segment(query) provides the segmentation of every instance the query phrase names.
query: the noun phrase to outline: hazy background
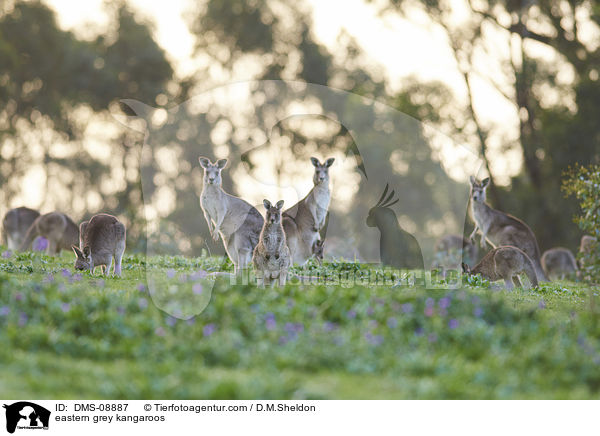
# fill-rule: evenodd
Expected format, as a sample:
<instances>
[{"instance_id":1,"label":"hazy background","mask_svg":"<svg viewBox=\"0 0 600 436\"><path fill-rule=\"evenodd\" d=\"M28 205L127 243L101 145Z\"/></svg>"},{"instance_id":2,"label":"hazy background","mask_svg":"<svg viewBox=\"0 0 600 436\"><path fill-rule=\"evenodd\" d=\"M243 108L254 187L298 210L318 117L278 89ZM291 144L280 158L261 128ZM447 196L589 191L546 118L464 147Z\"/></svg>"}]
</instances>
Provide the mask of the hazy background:
<instances>
[{"instance_id":1,"label":"hazy background","mask_svg":"<svg viewBox=\"0 0 600 436\"><path fill-rule=\"evenodd\" d=\"M493 206L523 218L535 231L542 250L561 244L575 250L580 234L572 219L577 207L560 192L561 172L571 164L598 162L600 138L599 120L600 5L590 1L365 1L173 0L168 2L72 0L22 1L0 1L0 213L22 204L46 212L59 208L79 221L98 211L112 212L127 222L129 249L144 249L145 217L162 234L164 250L195 254L202 248L222 252L210 239L197 204L202 175L195 161L200 150L213 158L229 158L232 164L225 172L224 188L257 203L265 195L284 198L289 205L311 188L309 156L336 157L332 211L340 220L333 230L331 250L350 254L344 244L344 228L363 221L386 184L391 182L402 201L395 209L403 228L433 238L463 226L468 175L479 169L477 154L494 182L488 197ZM264 92L235 95L210 91L236 82L269 79L306 82L344 90L388 106L386 114L362 101L336 99ZM125 121L123 114L132 115L118 100L134 99L160 110L144 113L142 119ZM378 170L368 183L351 159L357 149ZM241 117L233 109L250 94L256 110ZM322 116L285 118L295 104ZM143 182L144 131L153 163ZM339 118L352 119L365 139L358 141ZM356 230L355 238L378 239L376 229ZM278 151L262 157L251 151L269 146ZM281 120L265 133L264 119ZM195 105L188 102L207 95L209 103ZM371 258L376 247L369 246L366 256Z\"/></svg>"}]
</instances>

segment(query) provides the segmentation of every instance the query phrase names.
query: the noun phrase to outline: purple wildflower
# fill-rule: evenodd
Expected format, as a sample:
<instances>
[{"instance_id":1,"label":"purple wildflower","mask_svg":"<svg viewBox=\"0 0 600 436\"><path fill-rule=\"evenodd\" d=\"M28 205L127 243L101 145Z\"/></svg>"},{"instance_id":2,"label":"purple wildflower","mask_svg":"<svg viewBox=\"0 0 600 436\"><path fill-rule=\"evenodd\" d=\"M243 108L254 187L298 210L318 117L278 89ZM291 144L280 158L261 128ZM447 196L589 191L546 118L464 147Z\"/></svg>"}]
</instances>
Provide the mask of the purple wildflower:
<instances>
[{"instance_id":1,"label":"purple wildflower","mask_svg":"<svg viewBox=\"0 0 600 436\"><path fill-rule=\"evenodd\" d=\"M327 321L324 324L324 329L326 332L330 332L336 329L337 327L338 326L334 323Z\"/></svg>"},{"instance_id":2,"label":"purple wildflower","mask_svg":"<svg viewBox=\"0 0 600 436\"><path fill-rule=\"evenodd\" d=\"M0 309L0 316L7 316L10 312L10 307L6 306L2 306Z\"/></svg>"},{"instance_id":3,"label":"purple wildflower","mask_svg":"<svg viewBox=\"0 0 600 436\"><path fill-rule=\"evenodd\" d=\"M425 308L424 313L427 317L429 317L433 316L434 312L434 308L430 306Z\"/></svg>"},{"instance_id":4,"label":"purple wildflower","mask_svg":"<svg viewBox=\"0 0 600 436\"><path fill-rule=\"evenodd\" d=\"M171 327L175 326L177 319L171 316L168 316L166 319L166 323Z\"/></svg>"},{"instance_id":5,"label":"purple wildflower","mask_svg":"<svg viewBox=\"0 0 600 436\"><path fill-rule=\"evenodd\" d=\"M415 330L415 336L422 336L424 333L424 329L421 327L417 327Z\"/></svg>"},{"instance_id":6,"label":"purple wildflower","mask_svg":"<svg viewBox=\"0 0 600 436\"><path fill-rule=\"evenodd\" d=\"M2 258L8 259L9 258L12 256L12 251L8 250L7 250L2 253Z\"/></svg>"},{"instance_id":7,"label":"purple wildflower","mask_svg":"<svg viewBox=\"0 0 600 436\"><path fill-rule=\"evenodd\" d=\"M76 273L70 278L69 282L71 283L81 281L81 280L83 277L84 276L80 273Z\"/></svg>"},{"instance_id":8,"label":"purple wildflower","mask_svg":"<svg viewBox=\"0 0 600 436\"><path fill-rule=\"evenodd\" d=\"M15 294L15 300L18 301L22 301L23 299L23 294L19 292Z\"/></svg>"},{"instance_id":9,"label":"purple wildflower","mask_svg":"<svg viewBox=\"0 0 600 436\"><path fill-rule=\"evenodd\" d=\"M19 315L18 325L20 326L24 326L27 322L28 318L27 314L23 312L22 311Z\"/></svg>"},{"instance_id":10,"label":"purple wildflower","mask_svg":"<svg viewBox=\"0 0 600 436\"><path fill-rule=\"evenodd\" d=\"M387 326L391 329L393 329L397 327L398 326L398 322L396 318L392 317L389 317L387 321Z\"/></svg>"},{"instance_id":11,"label":"purple wildflower","mask_svg":"<svg viewBox=\"0 0 600 436\"><path fill-rule=\"evenodd\" d=\"M459 321L456 319L450 319L448 323L448 327L451 329L456 329L459 325Z\"/></svg>"},{"instance_id":12,"label":"purple wildflower","mask_svg":"<svg viewBox=\"0 0 600 436\"><path fill-rule=\"evenodd\" d=\"M203 334L205 337L209 337L210 336L215 332L216 328L214 324L212 323L208 324L203 327Z\"/></svg>"},{"instance_id":13,"label":"purple wildflower","mask_svg":"<svg viewBox=\"0 0 600 436\"><path fill-rule=\"evenodd\" d=\"M170 279L174 277L175 277L176 273L177 272L173 269L168 269L166 272L167 277Z\"/></svg>"},{"instance_id":14,"label":"purple wildflower","mask_svg":"<svg viewBox=\"0 0 600 436\"><path fill-rule=\"evenodd\" d=\"M482 308L478 306L473 311L474 316L478 318L480 318L483 314L483 310Z\"/></svg>"},{"instance_id":15,"label":"purple wildflower","mask_svg":"<svg viewBox=\"0 0 600 436\"><path fill-rule=\"evenodd\" d=\"M157 327L155 330L155 334L162 337L165 336L165 329L162 327Z\"/></svg>"},{"instance_id":16,"label":"purple wildflower","mask_svg":"<svg viewBox=\"0 0 600 436\"><path fill-rule=\"evenodd\" d=\"M349 310L347 313L347 317L350 319L352 319L356 318L357 312L353 310Z\"/></svg>"},{"instance_id":17,"label":"purple wildflower","mask_svg":"<svg viewBox=\"0 0 600 436\"><path fill-rule=\"evenodd\" d=\"M410 303L406 303L402 305L402 309L403 313L407 314L413 312L413 305Z\"/></svg>"},{"instance_id":18,"label":"purple wildflower","mask_svg":"<svg viewBox=\"0 0 600 436\"><path fill-rule=\"evenodd\" d=\"M50 273L48 273L42 281L44 283L50 283L54 282L54 275Z\"/></svg>"},{"instance_id":19,"label":"purple wildflower","mask_svg":"<svg viewBox=\"0 0 600 436\"><path fill-rule=\"evenodd\" d=\"M444 297L439 300L438 305L440 308L445 309L449 308L451 301L450 297Z\"/></svg>"},{"instance_id":20,"label":"purple wildflower","mask_svg":"<svg viewBox=\"0 0 600 436\"><path fill-rule=\"evenodd\" d=\"M437 335L434 333L433 333L428 336L428 341L432 343L437 342Z\"/></svg>"},{"instance_id":21,"label":"purple wildflower","mask_svg":"<svg viewBox=\"0 0 600 436\"><path fill-rule=\"evenodd\" d=\"M61 306L61 310L65 313L69 312L70 310L70 304L68 303L63 303Z\"/></svg>"},{"instance_id":22,"label":"purple wildflower","mask_svg":"<svg viewBox=\"0 0 600 436\"><path fill-rule=\"evenodd\" d=\"M201 295L203 291L203 287L202 284L198 283L197 283L193 285L192 289L193 293L197 295Z\"/></svg>"},{"instance_id":23,"label":"purple wildflower","mask_svg":"<svg viewBox=\"0 0 600 436\"><path fill-rule=\"evenodd\" d=\"M49 242L45 237L39 236L34 241L32 245L33 252L34 251L44 251L48 248Z\"/></svg>"},{"instance_id":24,"label":"purple wildflower","mask_svg":"<svg viewBox=\"0 0 600 436\"><path fill-rule=\"evenodd\" d=\"M270 331L275 329L277 324L275 318L267 318L265 322L266 329Z\"/></svg>"},{"instance_id":25,"label":"purple wildflower","mask_svg":"<svg viewBox=\"0 0 600 436\"><path fill-rule=\"evenodd\" d=\"M67 278L71 277L72 274L71 273L68 269L62 269L62 271L61 272L63 277Z\"/></svg>"},{"instance_id":26,"label":"purple wildflower","mask_svg":"<svg viewBox=\"0 0 600 436\"><path fill-rule=\"evenodd\" d=\"M370 332L365 333L365 340L372 345L378 346L382 344L383 342L383 336L379 335L374 335Z\"/></svg>"},{"instance_id":27,"label":"purple wildflower","mask_svg":"<svg viewBox=\"0 0 600 436\"><path fill-rule=\"evenodd\" d=\"M425 302L426 307L433 307L435 304L435 300L432 298L427 298Z\"/></svg>"},{"instance_id":28,"label":"purple wildflower","mask_svg":"<svg viewBox=\"0 0 600 436\"><path fill-rule=\"evenodd\" d=\"M137 290L140 292L144 292L146 288L144 284L143 283L139 283L137 287Z\"/></svg>"}]
</instances>

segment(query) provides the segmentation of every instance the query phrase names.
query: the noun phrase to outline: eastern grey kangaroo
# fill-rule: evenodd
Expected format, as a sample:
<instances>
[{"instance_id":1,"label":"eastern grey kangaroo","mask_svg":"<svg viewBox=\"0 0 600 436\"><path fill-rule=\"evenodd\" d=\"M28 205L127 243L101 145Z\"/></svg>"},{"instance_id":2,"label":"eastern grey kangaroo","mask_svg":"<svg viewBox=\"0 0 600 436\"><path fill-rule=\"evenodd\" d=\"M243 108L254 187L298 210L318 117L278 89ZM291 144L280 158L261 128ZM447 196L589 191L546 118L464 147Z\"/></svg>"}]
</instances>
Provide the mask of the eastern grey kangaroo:
<instances>
[{"instance_id":1,"label":"eastern grey kangaroo","mask_svg":"<svg viewBox=\"0 0 600 436\"><path fill-rule=\"evenodd\" d=\"M506 289L513 290L513 282L518 288L523 286L517 274L524 272L530 281L533 287L538 287L538 282L533 262L523 251L515 247L507 246L491 249L475 267L471 268L464 263L462 264L463 272L471 275L476 274L480 274L485 278L491 281L504 280Z\"/></svg>"},{"instance_id":2,"label":"eastern grey kangaroo","mask_svg":"<svg viewBox=\"0 0 600 436\"><path fill-rule=\"evenodd\" d=\"M72 244L72 248L76 255L75 269L80 270L88 270L93 273L95 267L101 267L102 272L108 276L114 259L114 265L113 269L116 276L121 276L122 259L125 248L126 240L126 231L125 227L116 217L106 214L96 214L89 221L85 221L80 224L81 235L79 248Z\"/></svg>"},{"instance_id":3,"label":"eastern grey kangaroo","mask_svg":"<svg viewBox=\"0 0 600 436\"><path fill-rule=\"evenodd\" d=\"M471 205L470 209L471 217L475 223L475 227L469 239L473 240L477 232L481 233L480 247L485 247L486 240L492 247L505 246L514 246L525 252L533 261L537 276L539 281L547 281L541 265L541 256L539 247L533 231L524 222L513 216L494 209L486 203L486 189L489 183L489 177L480 182L471 175L470 179L471 189L470 195Z\"/></svg>"},{"instance_id":4,"label":"eastern grey kangaroo","mask_svg":"<svg viewBox=\"0 0 600 436\"><path fill-rule=\"evenodd\" d=\"M263 203L267 211L263 227L260 234L259 241L254 250L253 257L253 262L257 279L257 283L260 287L270 283L273 279L278 279L280 287L285 285L290 264L290 252L286 242L286 236L283 229L281 221L281 209L283 205L283 200L278 201L276 205L272 206L270 202L265 199Z\"/></svg>"},{"instance_id":5,"label":"eastern grey kangaroo","mask_svg":"<svg viewBox=\"0 0 600 436\"><path fill-rule=\"evenodd\" d=\"M65 214L58 212L52 212L47 214L39 216L31 225L28 230L24 240L20 247L21 252L27 250L37 236L42 236L48 240L47 254L56 254L62 250L69 250L71 246L78 243L79 235L79 230L76 224Z\"/></svg>"},{"instance_id":6,"label":"eastern grey kangaroo","mask_svg":"<svg viewBox=\"0 0 600 436\"><path fill-rule=\"evenodd\" d=\"M24 241L27 231L31 225L40 215L38 211L25 207L20 207L9 210L4 216L2 224L2 244L13 250L19 249Z\"/></svg>"},{"instance_id":7,"label":"eastern grey kangaroo","mask_svg":"<svg viewBox=\"0 0 600 436\"><path fill-rule=\"evenodd\" d=\"M330 202L329 169L334 162L334 158L327 159L323 164L318 159L311 157L311 161L315 169L313 177L314 188L301 201L283 212L283 225L293 262L302 265L313 255L313 248L319 237L319 232L325 223Z\"/></svg>"},{"instance_id":8,"label":"eastern grey kangaroo","mask_svg":"<svg viewBox=\"0 0 600 436\"><path fill-rule=\"evenodd\" d=\"M569 249L561 247L557 247L548 250L543 253L541 260L542 266L548 278L558 278L563 279L567 276L577 273L578 269L575 257Z\"/></svg>"},{"instance_id":9,"label":"eastern grey kangaroo","mask_svg":"<svg viewBox=\"0 0 600 436\"><path fill-rule=\"evenodd\" d=\"M227 165L227 159L222 159L213 164L208 158L199 157L199 163L204 170L203 187L200 196L200 205L214 242L218 240L220 236L223 241L226 252L233 263L235 274L239 273L250 264L254 248L256 247L263 224L263 217L254 207L242 199L226 193L221 187L222 183L221 171Z\"/></svg>"}]
</instances>

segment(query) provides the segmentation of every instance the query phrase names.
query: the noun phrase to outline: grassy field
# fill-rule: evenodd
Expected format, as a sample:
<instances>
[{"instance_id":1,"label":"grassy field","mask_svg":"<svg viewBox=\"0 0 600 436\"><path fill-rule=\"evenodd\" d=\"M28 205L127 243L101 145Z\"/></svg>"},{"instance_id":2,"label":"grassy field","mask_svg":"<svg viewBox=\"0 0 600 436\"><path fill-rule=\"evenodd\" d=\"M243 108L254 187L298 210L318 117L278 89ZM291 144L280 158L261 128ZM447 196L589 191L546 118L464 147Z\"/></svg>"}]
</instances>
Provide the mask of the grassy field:
<instances>
[{"instance_id":1,"label":"grassy field","mask_svg":"<svg viewBox=\"0 0 600 436\"><path fill-rule=\"evenodd\" d=\"M71 252L54 259L38 253L15 254L0 249L0 355L4 367L0 379L0 395L4 398L128 398L235 399L266 398L322 399L357 398L441 399L600 398L600 323L596 304L599 288L568 281L542 285L538 290L496 291L477 276L457 290L429 290L413 286L315 285L289 284L283 289L258 289L250 285L230 286L228 278L206 278L204 273L223 268L223 259L207 257L198 258L126 256L122 278L106 278L74 273ZM313 268L313 272L333 276L353 274L360 278L375 271L370 266L339 262Z\"/></svg>"}]
</instances>

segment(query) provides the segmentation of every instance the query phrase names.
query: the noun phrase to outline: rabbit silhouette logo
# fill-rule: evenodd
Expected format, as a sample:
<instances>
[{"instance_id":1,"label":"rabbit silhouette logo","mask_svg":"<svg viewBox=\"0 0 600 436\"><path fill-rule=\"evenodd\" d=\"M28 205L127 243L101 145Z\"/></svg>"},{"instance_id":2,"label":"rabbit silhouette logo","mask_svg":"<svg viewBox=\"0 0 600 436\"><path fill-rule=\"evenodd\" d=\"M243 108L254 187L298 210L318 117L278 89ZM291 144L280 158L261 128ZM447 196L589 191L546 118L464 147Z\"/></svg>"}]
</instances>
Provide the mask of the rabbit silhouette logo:
<instances>
[{"instance_id":1,"label":"rabbit silhouette logo","mask_svg":"<svg viewBox=\"0 0 600 436\"><path fill-rule=\"evenodd\" d=\"M43 407L31 402L21 401L23 402L17 402L10 405L2 405L6 410L6 429L10 434L14 433L16 429L48 429L50 416L51 412Z\"/></svg>"}]
</instances>

